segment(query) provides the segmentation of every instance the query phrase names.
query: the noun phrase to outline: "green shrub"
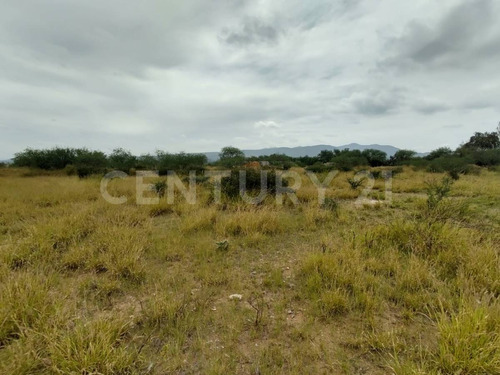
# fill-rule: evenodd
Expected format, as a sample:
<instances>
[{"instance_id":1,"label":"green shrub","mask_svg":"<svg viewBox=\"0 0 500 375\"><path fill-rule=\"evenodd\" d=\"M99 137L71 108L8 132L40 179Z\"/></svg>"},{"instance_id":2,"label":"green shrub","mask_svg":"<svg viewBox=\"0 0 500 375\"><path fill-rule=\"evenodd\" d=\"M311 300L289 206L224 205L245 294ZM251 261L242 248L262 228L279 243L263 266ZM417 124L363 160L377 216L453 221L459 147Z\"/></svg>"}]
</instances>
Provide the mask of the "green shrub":
<instances>
[{"instance_id":1,"label":"green shrub","mask_svg":"<svg viewBox=\"0 0 500 375\"><path fill-rule=\"evenodd\" d=\"M323 163L321 162L317 162L312 165L306 167L306 170L315 173L320 173L325 172L331 169L331 167L329 167Z\"/></svg>"},{"instance_id":2,"label":"green shrub","mask_svg":"<svg viewBox=\"0 0 500 375\"><path fill-rule=\"evenodd\" d=\"M427 171L434 173L448 172L453 179L458 179L459 174L467 174L469 164L471 164L471 160L467 158L456 157L448 156L440 157L432 160L427 168Z\"/></svg>"},{"instance_id":3,"label":"green shrub","mask_svg":"<svg viewBox=\"0 0 500 375\"><path fill-rule=\"evenodd\" d=\"M427 205L430 210L436 208L440 201L441 201L448 195L451 190L452 183L453 183L451 179L445 176L440 183L433 181L427 183L427 188L426 190L428 198L427 201Z\"/></svg>"},{"instance_id":4,"label":"green shrub","mask_svg":"<svg viewBox=\"0 0 500 375\"><path fill-rule=\"evenodd\" d=\"M154 182L152 186L153 191L157 194L159 198L162 198L165 194L167 184L165 180L159 180L155 182Z\"/></svg>"},{"instance_id":5,"label":"green shrub","mask_svg":"<svg viewBox=\"0 0 500 375\"><path fill-rule=\"evenodd\" d=\"M243 189L250 193L260 192L262 187L261 177L263 179L263 174L267 174L266 185L263 187L267 189L267 194L275 194L277 190L277 176L274 170L265 171L250 168L245 170L246 176L246 186L240 186L240 170L232 170L229 177L222 178L221 185L222 192L229 198L235 198L239 197L242 190ZM284 187L288 186L287 180L282 180L282 186Z\"/></svg>"},{"instance_id":6,"label":"green shrub","mask_svg":"<svg viewBox=\"0 0 500 375\"><path fill-rule=\"evenodd\" d=\"M357 179L352 178L348 178L347 181L352 189L354 190L358 189L362 185L365 180L365 178Z\"/></svg>"},{"instance_id":7,"label":"green shrub","mask_svg":"<svg viewBox=\"0 0 500 375\"><path fill-rule=\"evenodd\" d=\"M120 170L124 172L127 172L131 169L135 167L137 163L137 157L136 157L130 153L132 152L122 149L123 148L113 149L112 153L108 157L108 163L109 167L115 170Z\"/></svg>"},{"instance_id":8,"label":"green shrub","mask_svg":"<svg viewBox=\"0 0 500 375\"><path fill-rule=\"evenodd\" d=\"M199 171L203 171L207 163L207 159L206 155L202 154L196 154L184 153L172 154L161 151L158 151L156 157L160 176L168 174L168 171L178 171L187 172L192 170Z\"/></svg>"},{"instance_id":9,"label":"green shrub","mask_svg":"<svg viewBox=\"0 0 500 375\"><path fill-rule=\"evenodd\" d=\"M360 156L352 155L343 155L341 154L333 159L332 162L336 169L343 171L352 171L355 167L364 166L368 166L369 164L367 159L363 156L359 155Z\"/></svg>"},{"instance_id":10,"label":"green shrub","mask_svg":"<svg viewBox=\"0 0 500 375\"><path fill-rule=\"evenodd\" d=\"M493 149L489 150L475 151L471 156L474 163L479 166L491 166L500 165L500 149Z\"/></svg>"}]
</instances>

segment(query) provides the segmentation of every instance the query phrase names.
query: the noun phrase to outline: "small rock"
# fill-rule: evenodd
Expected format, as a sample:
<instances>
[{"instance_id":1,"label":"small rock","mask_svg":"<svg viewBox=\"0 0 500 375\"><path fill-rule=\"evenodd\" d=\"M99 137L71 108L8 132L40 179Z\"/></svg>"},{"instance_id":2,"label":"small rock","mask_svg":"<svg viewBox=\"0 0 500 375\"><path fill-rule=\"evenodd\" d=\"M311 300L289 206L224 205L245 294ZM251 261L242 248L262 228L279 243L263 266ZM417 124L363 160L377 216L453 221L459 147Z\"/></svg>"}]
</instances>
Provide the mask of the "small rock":
<instances>
[{"instance_id":1,"label":"small rock","mask_svg":"<svg viewBox=\"0 0 500 375\"><path fill-rule=\"evenodd\" d=\"M229 296L229 299L234 300L242 300L242 295L240 294L233 294Z\"/></svg>"}]
</instances>

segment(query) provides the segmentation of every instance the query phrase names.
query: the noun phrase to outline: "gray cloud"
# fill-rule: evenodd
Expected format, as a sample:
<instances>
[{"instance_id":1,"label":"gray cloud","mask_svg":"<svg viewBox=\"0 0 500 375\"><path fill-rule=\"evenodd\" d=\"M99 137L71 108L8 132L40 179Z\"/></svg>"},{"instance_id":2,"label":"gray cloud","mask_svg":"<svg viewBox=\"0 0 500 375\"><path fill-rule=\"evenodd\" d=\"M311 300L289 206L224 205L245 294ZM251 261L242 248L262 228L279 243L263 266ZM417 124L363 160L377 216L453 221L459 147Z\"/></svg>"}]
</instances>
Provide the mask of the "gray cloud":
<instances>
[{"instance_id":1,"label":"gray cloud","mask_svg":"<svg viewBox=\"0 0 500 375\"><path fill-rule=\"evenodd\" d=\"M244 46L259 43L273 43L277 42L280 32L276 28L271 25L263 23L261 20L254 18L250 18L245 20L241 29L237 31L232 31L224 30L221 37L226 43L240 46Z\"/></svg>"},{"instance_id":2,"label":"gray cloud","mask_svg":"<svg viewBox=\"0 0 500 375\"><path fill-rule=\"evenodd\" d=\"M423 114L427 115L431 115L440 112L447 111L451 109L447 104L442 103L435 101L431 101L427 100L425 101L417 102L413 107L414 110Z\"/></svg>"},{"instance_id":3,"label":"gray cloud","mask_svg":"<svg viewBox=\"0 0 500 375\"><path fill-rule=\"evenodd\" d=\"M374 116L387 115L399 111L405 100L405 89L401 88L374 89L370 88L357 88L345 102L346 103L348 112L356 111L355 112L365 116Z\"/></svg>"},{"instance_id":4,"label":"gray cloud","mask_svg":"<svg viewBox=\"0 0 500 375\"><path fill-rule=\"evenodd\" d=\"M390 41L390 47L396 50L396 55L385 61L395 64L414 64L433 67L446 67L475 68L487 59L492 59L500 55L500 29L498 25L498 18L494 15L499 11L496 3L491 0L473 0L460 3L447 12L436 25L430 25L426 22L415 20L408 25L403 35Z\"/></svg>"},{"instance_id":5,"label":"gray cloud","mask_svg":"<svg viewBox=\"0 0 500 375\"><path fill-rule=\"evenodd\" d=\"M316 144L381 143L425 151L447 142L458 144L475 131L486 131L495 127L500 116L500 84L497 65L500 49L499 4L491 0L429 2L418 0L410 6L397 0L381 2L334 0L268 0L172 1L149 0L141 2L119 0L78 2L71 0L26 0L2 4L0 21L0 160L26 147L83 146L109 151L116 147L125 147L137 153L150 152L158 148L174 151L213 151L230 144L246 148ZM464 124L451 134L442 124Z\"/></svg>"}]
</instances>

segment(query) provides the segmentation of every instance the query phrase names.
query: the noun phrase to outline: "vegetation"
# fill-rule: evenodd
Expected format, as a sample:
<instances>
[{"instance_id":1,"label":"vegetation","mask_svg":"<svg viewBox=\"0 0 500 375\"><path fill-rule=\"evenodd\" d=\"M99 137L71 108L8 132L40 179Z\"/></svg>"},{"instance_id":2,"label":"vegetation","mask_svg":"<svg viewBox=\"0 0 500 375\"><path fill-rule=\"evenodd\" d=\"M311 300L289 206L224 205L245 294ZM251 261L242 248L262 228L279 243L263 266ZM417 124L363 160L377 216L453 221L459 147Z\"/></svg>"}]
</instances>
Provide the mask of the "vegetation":
<instances>
[{"instance_id":1,"label":"vegetation","mask_svg":"<svg viewBox=\"0 0 500 375\"><path fill-rule=\"evenodd\" d=\"M26 167L44 170L61 170L65 169L70 175L77 173L81 178L93 174L101 174L108 170L119 170L128 173L132 170L140 169L159 170L160 174L166 174L168 170L172 170L184 172L191 170L203 170L207 163L207 159L205 155L201 154L192 154L182 153L172 154L161 151L157 151L156 155L144 155L137 157L133 155L128 151L121 149L115 149L111 154L107 156L103 153L98 151L90 151L86 149L81 149L57 148L42 150L27 149L16 154L13 160L14 167Z\"/></svg>"},{"instance_id":2,"label":"vegetation","mask_svg":"<svg viewBox=\"0 0 500 375\"><path fill-rule=\"evenodd\" d=\"M219 164L225 167L233 167L241 165L245 162L245 156L243 152L236 147L228 146L229 147L224 147L221 151L219 155Z\"/></svg>"},{"instance_id":3,"label":"vegetation","mask_svg":"<svg viewBox=\"0 0 500 375\"><path fill-rule=\"evenodd\" d=\"M214 204L214 180L197 179L195 204L178 194L171 204L165 177L145 179L153 186L143 194L159 201L152 205L138 205L136 178L113 179L108 185L109 195L126 197L126 204L109 204L100 194L101 178L90 175L84 179L65 173L78 168L168 168L190 169L194 165L213 170L220 168L192 155L161 153L136 157L121 149L109 155L86 150L26 151L16 156L18 165L0 169L0 374L389 374L500 374L500 170L477 163L478 155L486 161L499 150L462 147L456 151L440 150L425 158L399 156L376 166L380 153L341 151L322 153L320 157L290 159L276 154L266 170L269 192L278 193L279 164L294 163L289 168L300 177L301 188L284 189L282 205L271 195L254 205L239 197L239 170L220 180L224 199ZM317 181L327 181L330 169L342 165L355 168L337 173L324 191L324 201L307 171L303 166L318 166ZM261 186L260 168L246 168L245 182L250 196L258 196ZM468 160L458 180L451 179L446 162ZM376 179L357 179L362 160ZM48 169L33 171L19 165ZM55 165L63 173L51 173Z\"/></svg>"},{"instance_id":4,"label":"vegetation","mask_svg":"<svg viewBox=\"0 0 500 375\"><path fill-rule=\"evenodd\" d=\"M306 167L309 171L317 173L335 170L347 172L358 168L409 165L435 173L447 172L455 181L462 175L478 171L470 166L492 167L500 165L500 139L498 131L481 133L476 132L468 141L454 151L446 147L441 147L424 156L418 156L416 152L411 150L399 150L389 158L385 152L376 149L356 150L323 150L316 156L307 156L294 158L286 155L276 154L246 158L244 153L236 147L229 146L222 148L218 160L210 165L230 169L240 167L250 162L258 161L272 168L287 170L295 166ZM155 155L147 154L135 157L129 151L119 148L114 150L108 155L98 151L90 151L86 149L54 148L47 150L27 149L16 154L13 161L15 167L26 167L42 170L65 170L68 175L77 174L82 178L92 174L101 174L110 170L119 170L132 174L137 170L158 170L161 175L166 175L170 171L185 173L190 170L203 171L209 164L206 155L180 152L175 154L157 150Z\"/></svg>"},{"instance_id":5,"label":"vegetation","mask_svg":"<svg viewBox=\"0 0 500 375\"><path fill-rule=\"evenodd\" d=\"M241 190L247 191L253 193L260 194L261 191L267 191L268 194L275 195L278 187L277 182L277 175L274 170L264 171L261 174L261 171L253 168L249 168L244 170L235 169L231 171L229 176L222 178L221 184L222 192L229 198L239 198L241 195ZM281 187L287 187L288 185L287 180L279 180L281 183ZM244 181L244 184L241 184L240 181Z\"/></svg>"},{"instance_id":6,"label":"vegetation","mask_svg":"<svg viewBox=\"0 0 500 375\"><path fill-rule=\"evenodd\" d=\"M218 205L208 204L213 188L207 181L197 184L198 201L191 206L179 195L173 204L168 204L163 180L150 180L156 187L146 195L161 196L158 205L136 205L135 177L113 180L108 189L113 196L127 196L127 204L110 205L99 194L99 178L80 179L65 175L25 177L26 170L12 168L0 169L0 374L96 373L107 374L224 373L301 374L305 373L436 374L500 374L500 260L500 172L483 169L480 175L468 173L452 184L447 175L404 166L393 176L392 203L385 200L385 179L376 179L367 199L379 201L377 205L356 205L360 190L352 190L347 179L354 179L354 172L342 172L331 182L322 205L318 204L318 192L302 168L291 168L302 177L302 187L296 191L298 205L286 198L283 206L268 198L258 206L229 198ZM246 176L256 181L260 189L260 173L249 172Z\"/></svg>"}]
</instances>

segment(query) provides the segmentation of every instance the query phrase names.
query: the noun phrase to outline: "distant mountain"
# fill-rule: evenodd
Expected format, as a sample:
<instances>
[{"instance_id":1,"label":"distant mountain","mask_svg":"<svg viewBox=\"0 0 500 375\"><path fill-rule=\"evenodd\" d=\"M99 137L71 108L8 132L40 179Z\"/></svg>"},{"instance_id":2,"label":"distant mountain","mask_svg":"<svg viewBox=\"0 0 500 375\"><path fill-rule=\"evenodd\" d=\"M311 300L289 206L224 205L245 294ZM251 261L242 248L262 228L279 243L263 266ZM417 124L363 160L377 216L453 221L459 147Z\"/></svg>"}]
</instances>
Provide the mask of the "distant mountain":
<instances>
[{"instance_id":1,"label":"distant mountain","mask_svg":"<svg viewBox=\"0 0 500 375\"><path fill-rule=\"evenodd\" d=\"M0 163L9 164L11 164L12 163L12 159L8 159L6 160L0 160Z\"/></svg>"},{"instance_id":2,"label":"distant mountain","mask_svg":"<svg viewBox=\"0 0 500 375\"><path fill-rule=\"evenodd\" d=\"M395 154L399 149L390 145L380 145L376 144L366 145L362 145L355 143L339 146L323 145L305 146L295 147L284 147L268 148L253 150L242 150L247 157L255 157L274 154L284 154L293 157L312 156L316 156L323 150L347 149L354 150L377 149L385 152L389 157ZM219 152L207 152L205 154L210 161L218 160L219 156Z\"/></svg>"}]
</instances>

